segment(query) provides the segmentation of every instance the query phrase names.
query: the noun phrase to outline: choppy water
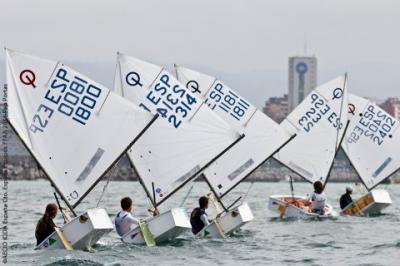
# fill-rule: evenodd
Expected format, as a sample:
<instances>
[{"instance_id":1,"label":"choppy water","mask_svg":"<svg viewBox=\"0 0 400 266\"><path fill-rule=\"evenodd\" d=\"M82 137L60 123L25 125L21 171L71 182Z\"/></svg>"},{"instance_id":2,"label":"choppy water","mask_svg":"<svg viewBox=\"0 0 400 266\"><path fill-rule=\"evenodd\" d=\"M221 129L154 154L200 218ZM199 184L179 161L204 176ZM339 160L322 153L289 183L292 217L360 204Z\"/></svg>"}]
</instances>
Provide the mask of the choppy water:
<instances>
[{"instance_id":1,"label":"choppy water","mask_svg":"<svg viewBox=\"0 0 400 266\"><path fill-rule=\"evenodd\" d=\"M19 181L10 183L9 192L9 244L8 265L140 265L214 265L218 264L227 265L400 265L400 185L383 186L391 195L394 204L385 210L385 214L376 218L340 217L336 220L320 221L281 221L273 218L273 214L267 208L268 195L279 193L289 193L289 185L285 183L254 183L247 198L256 219L245 226L237 236L224 240L196 240L188 234L173 242L153 248L148 248L144 246L126 245L119 240L115 232L105 237L92 253L79 251L67 252L62 250L47 252L33 250L35 246L34 231L35 225L47 203L54 201L49 183L45 181ZM134 198L136 213L143 216L149 205L138 183L128 182L111 182L101 204L111 215L118 211L120 197L128 195ZM189 211L195 204L199 196L208 192L204 183L196 183L192 192L185 205ZM329 184L326 192L331 203L338 209L338 199L346 184ZM79 206L80 210L96 206L103 184L99 184L90 196ZM227 205L238 197L246 192L251 183L243 183L226 199ZM178 205L189 188L185 188L162 207L161 210ZM309 184L299 183L294 185L296 193L309 193L311 188ZM58 223L63 223L59 218Z\"/></svg>"}]
</instances>

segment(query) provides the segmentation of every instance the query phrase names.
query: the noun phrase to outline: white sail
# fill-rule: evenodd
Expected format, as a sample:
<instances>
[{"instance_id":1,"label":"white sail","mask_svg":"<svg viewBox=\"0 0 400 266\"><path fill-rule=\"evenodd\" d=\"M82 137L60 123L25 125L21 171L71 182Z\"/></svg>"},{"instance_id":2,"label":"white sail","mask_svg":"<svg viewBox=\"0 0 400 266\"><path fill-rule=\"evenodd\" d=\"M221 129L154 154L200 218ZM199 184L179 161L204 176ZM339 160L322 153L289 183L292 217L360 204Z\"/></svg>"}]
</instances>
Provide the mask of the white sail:
<instances>
[{"instance_id":1,"label":"white sail","mask_svg":"<svg viewBox=\"0 0 400 266\"><path fill-rule=\"evenodd\" d=\"M275 156L275 158L312 183L320 179L324 184L343 136L347 122L347 106L348 98L347 93L346 76L342 76L320 86L313 90L288 116L280 125L290 132L297 134L296 138L283 148Z\"/></svg>"},{"instance_id":2,"label":"white sail","mask_svg":"<svg viewBox=\"0 0 400 266\"><path fill-rule=\"evenodd\" d=\"M182 186L197 176L214 160L239 140L240 136L235 130L211 111L196 94L190 92L171 74L160 67L119 53L116 72L115 89L122 95L148 111L159 114L165 119L160 119L153 124L151 129L135 144L135 149L129 152L129 157L142 180L148 195L153 199L153 183L155 200L154 204L159 205Z\"/></svg>"},{"instance_id":3,"label":"white sail","mask_svg":"<svg viewBox=\"0 0 400 266\"><path fill-rule=\"evenodd\" d=\"M86 195L115 161L124 153L135 139L152 120L154 116L143 111L113 92L72 69L60 63L12 51L6 50L7 87L8 91L8 120L26 146L48 176L55 187L69 206L75 207Z\"/></svg>"},{"instance_id":4,"label":"white sail","mask_svg":"<svg viewBox=\"0 0 400 266\"><path fill-rule=\"evenodd\" d=\"M372 189L394 173L400 168L400 137L399 122L389 114L374 103L364 98L351 94L349 94L349 100L348 115L350 119L350 123L343 142L342 147L364 184L368 189Z\"/></svg>"},{"instance_id":5,"label":"white sail","mask_svg":"<svg viewBox=\"0 0 400 266\"><path fill-rule=\"evenodd\" d=\"M204 172L205 177L219 197L223 197L225 195L272 155L272 154L289 141L291 135L271 119L221 81L208 75L180 66L175 66L178 79L187 86L188 90L195 92L202 96L204 102L208 104L211 109L238 131L246 135L243 139L207 168Z\"/></svg>"}]
</instances>

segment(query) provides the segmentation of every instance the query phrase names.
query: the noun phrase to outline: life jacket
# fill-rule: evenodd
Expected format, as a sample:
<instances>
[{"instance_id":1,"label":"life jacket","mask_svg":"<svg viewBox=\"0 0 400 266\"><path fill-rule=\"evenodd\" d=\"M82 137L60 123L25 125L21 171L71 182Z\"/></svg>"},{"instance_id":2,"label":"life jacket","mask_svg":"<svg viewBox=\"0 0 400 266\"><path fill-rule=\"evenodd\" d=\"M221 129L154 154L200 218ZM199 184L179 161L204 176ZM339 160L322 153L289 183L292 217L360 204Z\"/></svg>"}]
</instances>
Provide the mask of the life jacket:
<instances>
[{"instance_id":1,"label":"life jacket","mask_svg":"<svg viewBox=\"0 0 400 266\"><path fill-rule=\"evenodd\" d=\"M56 225L54 223L52 219L47 216L44 216L38 221L35 232L35 236L37 241L37 245L38 245L54 232L55 230Z\"/></svg>"},{"instance_id":2,"label":"life jacket","mask_svg":"<svg viewBox=\"0 0 400 266\"><path fill-rule=\"evenodd\" d=\"M326 196L324 192L323 192L319 194L315 192L313 192L311 196L311 199L312 203L311 207L313 211L316 210L323 211L325 207L326 203Z\"/></svg>"},{"instance_id":3,"label":"life jacket","mask_svg":"<svg viewBox=\"0 0 400 266\"><path fill-rule=\"evenodd\" d=\"M204 224L201 220L200 217L204 214L206 214L205 210L202 210L204 209L198 207L193 210L190 217L190 222L192 226L192 232L193 234L197 234L199 232L203 229L205 225Z\"/></svg>"}]
</instances>

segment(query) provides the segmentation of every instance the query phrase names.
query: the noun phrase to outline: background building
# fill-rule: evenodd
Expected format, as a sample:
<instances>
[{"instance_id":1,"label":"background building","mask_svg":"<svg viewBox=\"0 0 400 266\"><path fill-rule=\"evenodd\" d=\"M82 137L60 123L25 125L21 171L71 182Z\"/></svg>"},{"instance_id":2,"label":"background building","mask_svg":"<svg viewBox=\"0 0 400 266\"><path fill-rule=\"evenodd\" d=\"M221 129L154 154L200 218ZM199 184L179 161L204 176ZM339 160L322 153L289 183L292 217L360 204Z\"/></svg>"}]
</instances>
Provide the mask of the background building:
<instances>
[{"instance_id":1,"label":"background building","mask_svg":"<svg viewBox=\"0 0 400 266\"><path fill-rule=\"evenodd\" d=\"M390 114L396 119L399 120L400 118L400 99L396 97L392 97L387 99L386 99L383 103L379 104L380 107Z\"/></svg>"},{"instance_id":2,"label":"background building","mask_svg":"<svg viewBox=\"0 0 400 266\"><path fill-rule=\"evenodd\" d=\"M289 112L288 107L288 95L286 94L282 97L272 97L267 100L263 109L263 112L272 119L276 122L279 123L283 120L285 119Z\"/></svg>"},{"instance_id":3,"label":"background building","mask_svg":"<svg viewBox=\"0 0 400 266\"><path fill-rule=\"evenodd\" d=\"M293 110L304 98L313 89L317 86L317 58L314 56L310 57L289 57L289 64L288 96L289 106L289 112Z\"/></svg>"}]
</instances>

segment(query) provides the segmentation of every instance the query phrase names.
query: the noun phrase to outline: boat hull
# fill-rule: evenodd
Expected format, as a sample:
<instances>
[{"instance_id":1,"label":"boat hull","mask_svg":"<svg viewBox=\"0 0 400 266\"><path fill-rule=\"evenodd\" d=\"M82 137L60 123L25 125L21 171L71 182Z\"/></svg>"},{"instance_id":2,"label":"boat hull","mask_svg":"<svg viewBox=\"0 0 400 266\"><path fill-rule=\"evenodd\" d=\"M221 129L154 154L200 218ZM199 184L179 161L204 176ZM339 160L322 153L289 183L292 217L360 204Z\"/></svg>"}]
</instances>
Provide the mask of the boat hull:
<instances>
[{"instance_id":1,"label":"boat hull","mask_svg":"<svg viewBox=\"0 0 400 266\"><path fill-rule=\"evenodd\" d=\"M392 201L389 194L386 190L382 189L376 189L378 190L373 190L367 193L367 194L356 200L352 203L342 210L341 214L344 215L355 216L353 215L362 216L375 216L381 214L381 211L391 205Z\"/></svg>"},{"instance_id":2,"label":"boat hull","mask_svg":"<svg viewBox=\"0 0 400 266\"><path fill-rule=\"evenodd\" d=\"M218 238L222 238L230 235L241 227L249 222L254 219L253 214L248 204L245 202L239 206L227 212L222 214L221 216L217 218L211 223L195 236L201 238L205 237ZM219 229L217 224L215 223L219 223Z\"/></svg>"},{"instance_id":3,"label":"boat hull","mask_svg":"<svg viewBox=\"0 0 400 266\"><path fill-rule=\"evenodd\" d=\"M148 218L145 221L149 230L158 245L159 244L174 239L180 235L191 230L191 226L190 221L184 209L182 208L174 208L157 216ZM140 228L141 227L137 226L123 236L122 237L122 241L127 243L140 244L146 244L141 232Z\"/></svg>"},{"instance_id":4,"label":"boat hull","mask_svg":"<svg viewBox=\"0 0 400 266\"><path fill-rule=\"evenodd\" d=\"M74 218L69 222L63 225L60 229L63 233L65 237L70 243L75 250L84 250L88 251L92 249L93 245L97 243L99 239L113 230L113 225L105 209L91 209L79 216ZM36 247L36 249L42 250L61 249L65 248L57 233L55 232Z\"/></svg>"},{"instance_id":5,"label":"boat hull","mask_svg":"<svg viewBox=\"0 0 400 266\"><path fill-rule=\"evenodd\" d=\"M282 218L287 218L310 219L317 218L321 219L330 218L337 216L333 209L331 205L327 204L325 208L325 212L323 215L315 213L310 212L308 207L296 206L291 203L294 197L295 201L302 202L308 199L307 197L301 196L296 195L293 197L289 195L274 195L269 197L269 201L268 208L272 211L278 214Z\"/></svg>"}]
</instances>

